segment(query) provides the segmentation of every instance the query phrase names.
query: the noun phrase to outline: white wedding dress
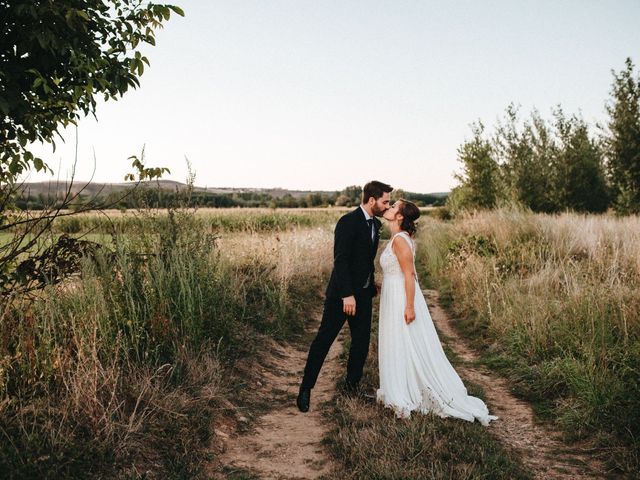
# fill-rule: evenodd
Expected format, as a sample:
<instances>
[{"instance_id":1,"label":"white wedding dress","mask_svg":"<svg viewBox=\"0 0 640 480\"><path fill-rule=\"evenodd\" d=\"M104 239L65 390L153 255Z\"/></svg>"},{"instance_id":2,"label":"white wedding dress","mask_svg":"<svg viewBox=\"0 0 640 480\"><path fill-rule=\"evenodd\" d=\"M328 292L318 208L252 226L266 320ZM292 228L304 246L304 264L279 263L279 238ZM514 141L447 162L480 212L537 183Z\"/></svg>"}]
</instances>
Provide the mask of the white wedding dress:
<instances>
[{"instance_id":1,"label":"white wedding dress","mask_svg":"<svg viewBox=\"0 0 640 480\"><path fill-rule=\"evenodd\" d=\"M414 321L407 325L404 319L406 300L404 276L392 247L393 241L407 241L413 252L415 266L415 247L411 238L405 231L394 235L382 253L380 259L383 275L380 303L378 352L380 387L377 392L377 401L394 410L398 417L409 417L414 410L423 413L433 412L441 417L454 417L473 422L475 418L484 425L498 418L489 414L487 407L481 399L469 395L462 381L446 357L440 342L423 295L416 278L414 307L416 316Z\"/></svg>"}]
</instances>

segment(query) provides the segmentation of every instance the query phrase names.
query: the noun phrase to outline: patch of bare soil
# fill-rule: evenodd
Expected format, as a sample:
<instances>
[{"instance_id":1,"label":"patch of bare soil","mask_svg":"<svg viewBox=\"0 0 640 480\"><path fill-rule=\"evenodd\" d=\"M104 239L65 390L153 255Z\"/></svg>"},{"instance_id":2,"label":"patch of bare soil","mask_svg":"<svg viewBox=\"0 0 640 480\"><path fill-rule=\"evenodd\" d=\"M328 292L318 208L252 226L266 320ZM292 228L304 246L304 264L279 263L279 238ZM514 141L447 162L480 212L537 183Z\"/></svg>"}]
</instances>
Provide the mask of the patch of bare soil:
<instances>
[{"instance_id":1,"label":"patch of bare soil","mask_svg":"<svg viewBox=\"0 0 640 480\"><path fill-rule=\"evenodd\" d=\"M514 449L537 479L592 479L605 477L603 466L594 456L594 447L585 442L568 445L562 439L562 434L548 425L542 425L535 422L531 405L515 397L510 391L507 381L484 368L467 365L478 359L478 355L470 348L454 327L455 320L450 318L439 303L438 291L432 290L424 290L433 320L439 331L450 339L448 345L466 364L455 367L462 377L479 385L484 389L490 413L499 416L498 420L491 423L489 429L502 443Z\"/></svg>"},{"instance_id":2,"label":"patch of bare soil","mask_svg":"<svg viewBox=\"0 0 640 480\"><path fill-rule=\"evenodd\" d=\"M335 394L335 381L341 372L338 359L342 349L342 333L331 347L316 385L312 391L310 412L300 413L295 403L308 351L308 343L300 345L272 341L269 353L256 362L251 395L260 398L267 411L253 422L246 432L230 431L234 425L221 425L215 432L222 452L215 467L218 472L210 472L211 478L308 479L318 478L330 472L334 467L330 455L322 441L329 428L322 416L323 404L332 400ZM246 419L239 414L239 427Z\"/></svg>"}]
</instances>

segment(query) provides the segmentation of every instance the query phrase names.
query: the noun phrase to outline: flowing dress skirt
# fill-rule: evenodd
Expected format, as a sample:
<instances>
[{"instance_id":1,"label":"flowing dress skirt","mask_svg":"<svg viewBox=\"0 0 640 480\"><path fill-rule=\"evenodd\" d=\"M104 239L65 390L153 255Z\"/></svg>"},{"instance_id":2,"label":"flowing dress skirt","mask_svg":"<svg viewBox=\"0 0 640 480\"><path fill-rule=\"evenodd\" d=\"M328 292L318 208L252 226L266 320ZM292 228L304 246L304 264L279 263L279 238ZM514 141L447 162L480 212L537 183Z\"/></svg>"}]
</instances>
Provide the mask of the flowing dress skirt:
<instances>
[{"instance_id":1,"label":"flowing dress skirt","mask_svg":"<svg viewBox=\"0 0 640 480\"><path fill-rule=\"evenodd\" d=\"M389 245L381 258L384 274L380 300L379 337L378 347L380 387L377 392L377 400L395 411L397 417L409 417L414 410L423 413L433 412L441 417L453 417L471 421L478 420L484 425L497 418L489 414L487 407L481 399L468 395L466 388L444 353L424 297L416 279L414 305L416 316L415 320L407 326L404 319L406 300L404 277L397 268L385 269L385 253L387 256L386 263L397 260ZM394 258L388 258L390 253Z\"/></svg>"}]
</instances>

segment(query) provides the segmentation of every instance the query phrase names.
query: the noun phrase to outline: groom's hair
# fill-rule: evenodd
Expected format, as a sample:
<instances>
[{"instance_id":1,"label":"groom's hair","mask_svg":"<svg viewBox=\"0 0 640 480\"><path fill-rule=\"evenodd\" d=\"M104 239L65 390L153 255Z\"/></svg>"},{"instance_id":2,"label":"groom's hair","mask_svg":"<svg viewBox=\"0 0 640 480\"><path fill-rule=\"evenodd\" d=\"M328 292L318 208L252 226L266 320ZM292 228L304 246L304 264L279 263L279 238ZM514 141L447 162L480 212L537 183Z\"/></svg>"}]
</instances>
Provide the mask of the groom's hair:
<instances>
[{"instance_id":1,"label":"groom's hair","mask_svg":"<svg viewBox=\"0 0 640 480\"><path fill-rule=\"evenodd\" d=\"M394 190L390 185L377 181L370 181L364 186L362 196L362 203L364 204L368 202L369 198L373 197L376 200L383 196L384 193L390 193Z\"/></svg>"}]
</instances>

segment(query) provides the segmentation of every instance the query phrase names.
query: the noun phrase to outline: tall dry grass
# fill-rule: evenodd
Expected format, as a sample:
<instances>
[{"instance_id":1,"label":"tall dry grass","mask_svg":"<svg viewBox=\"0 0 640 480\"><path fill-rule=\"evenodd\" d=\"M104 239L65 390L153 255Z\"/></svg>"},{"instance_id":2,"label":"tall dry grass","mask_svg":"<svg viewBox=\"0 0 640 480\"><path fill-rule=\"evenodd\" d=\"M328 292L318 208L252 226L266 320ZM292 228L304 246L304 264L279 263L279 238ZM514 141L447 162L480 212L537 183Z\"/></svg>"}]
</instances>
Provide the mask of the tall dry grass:
<instances>
[{"instance_id":1,"label":"tall dry grass","mask_svg":"<svg viewBox=\"0 0 640 480\"><path fill-rule=\"evenodd\" d=\"M450 223L429 219L425 220L418 242L421 268L450 295L450 306L460 318L463 329L485 352L485 361L509 375L519 393L535 402L540 413L560 424L571 437L595 437L613 470L629 474L640 469L640 236L640 217L587 216L568 213L554 216L503 209L464 216Z\"/></svg>"},{"instance_id":2,"label":"tall dry grass","mask_svg":"<svg viewBox=\"0 0 640 480\"><path fill-rule=\"evenodd\" d=\"M235 233L218 236L204 218L182 212L176 212L157 221L148 216L125 225L122 233L112 237L111 250L84 262L82 275L57 287L51 286L32 304L18 298L2 308L0 330L0 471L9 478L85 478L89 476L116 478L196 478L201 474L200 467L205 460L211 422L228 393L230 361L243 353L245 344L256 338L256 332L283 337L302 330L310 303L315 304L330 262L331 232L327 229L302 229L268 234Z\"/></svg>"}]
</instances>

